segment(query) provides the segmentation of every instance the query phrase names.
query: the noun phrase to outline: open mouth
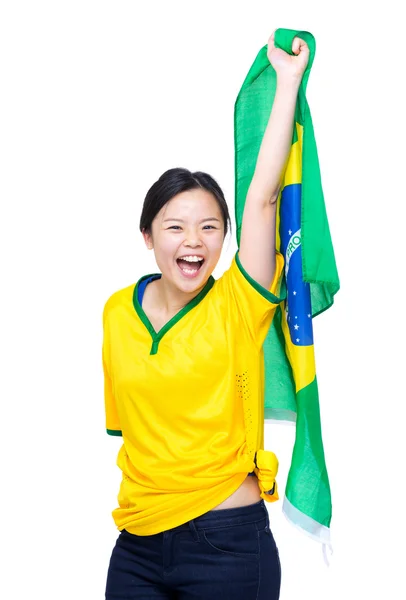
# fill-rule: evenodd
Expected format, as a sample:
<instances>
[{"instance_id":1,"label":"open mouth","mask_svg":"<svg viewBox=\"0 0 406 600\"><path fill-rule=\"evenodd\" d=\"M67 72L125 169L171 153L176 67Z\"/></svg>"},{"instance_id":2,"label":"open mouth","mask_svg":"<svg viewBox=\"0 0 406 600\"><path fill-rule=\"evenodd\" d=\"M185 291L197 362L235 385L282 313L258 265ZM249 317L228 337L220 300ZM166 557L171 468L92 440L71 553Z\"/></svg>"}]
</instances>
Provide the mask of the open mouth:
<instances>
[{"instance_id":1,"label":"open mouth","mask_svg":"<svg viewBox=\"0 0 406 600\"><path fill-rule=\"evenodd\" d=\"M201 268L204 262L204 258L194 257L183 257L176 260L181 272L186 276L189 277L195 277Z\"/></svg>"}]
</instances>

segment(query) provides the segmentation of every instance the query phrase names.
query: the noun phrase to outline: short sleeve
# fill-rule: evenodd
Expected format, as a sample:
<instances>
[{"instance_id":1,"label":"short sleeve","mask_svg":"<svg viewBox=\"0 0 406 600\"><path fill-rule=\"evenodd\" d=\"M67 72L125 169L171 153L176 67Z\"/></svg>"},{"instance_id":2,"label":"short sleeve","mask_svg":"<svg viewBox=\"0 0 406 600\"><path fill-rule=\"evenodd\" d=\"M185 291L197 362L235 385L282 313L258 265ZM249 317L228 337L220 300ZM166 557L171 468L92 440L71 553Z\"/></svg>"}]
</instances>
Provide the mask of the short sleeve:
<instances>
[{"instance_id":1,"label":"short sleeve","mask_svg":"<svg viewBox=\"0 0 406 600\"><path fill-rule=\"evenodd\" d=\"M105 406L106 430L109 435L116 436L121 436L122 434L120 422L113 390L110 360L110 340L108 324L104 312L103 319L103 340L102 357L104 380L104 394Z\"/></svg>"},{"instance_id":2,"label":"short sleeve","mask_svg":"<svg viewBox=\"0 0 406 600\"><path fill-rule=\"evenodd\" d=\"M274 278L268 290L253 279L245 270L241 263L237 252L234 257L231 266L218 281L218 292L224 296L227 302L229 314L235 325L245 329L257 345L262 346L271 325L275 312L285 295L282 291L283 283L284 261L283 256L276 251L275 269Z\"/></svg>"}]
</instances>

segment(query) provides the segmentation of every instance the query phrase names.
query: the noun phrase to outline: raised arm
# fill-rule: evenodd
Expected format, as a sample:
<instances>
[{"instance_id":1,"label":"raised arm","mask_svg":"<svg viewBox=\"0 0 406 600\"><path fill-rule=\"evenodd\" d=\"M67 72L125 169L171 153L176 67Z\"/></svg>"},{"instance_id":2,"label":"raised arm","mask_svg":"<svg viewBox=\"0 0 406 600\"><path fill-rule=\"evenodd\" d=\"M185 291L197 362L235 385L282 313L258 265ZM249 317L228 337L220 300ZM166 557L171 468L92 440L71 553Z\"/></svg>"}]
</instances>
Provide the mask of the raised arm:
<instances>
[{"instance_id":1,"label":"raised arm","mask_svg":"<svg viewBox=\"0 0 406 600\"><path fill-rule=\"evenodd\" d=\"M302 39L295 37L292 44L292 50L296 56L292 56L274 46L274 33L268 40L268 58L277 73L277 86L270 116L262 141L253 177L247 193L242 222L239 255L242 266L254 280L268 289L273 279L275 268L275 236L276 204L291 146L296 100L301 80L309 58L309 50L307 45Z\"/></svg>"}]
</instances>

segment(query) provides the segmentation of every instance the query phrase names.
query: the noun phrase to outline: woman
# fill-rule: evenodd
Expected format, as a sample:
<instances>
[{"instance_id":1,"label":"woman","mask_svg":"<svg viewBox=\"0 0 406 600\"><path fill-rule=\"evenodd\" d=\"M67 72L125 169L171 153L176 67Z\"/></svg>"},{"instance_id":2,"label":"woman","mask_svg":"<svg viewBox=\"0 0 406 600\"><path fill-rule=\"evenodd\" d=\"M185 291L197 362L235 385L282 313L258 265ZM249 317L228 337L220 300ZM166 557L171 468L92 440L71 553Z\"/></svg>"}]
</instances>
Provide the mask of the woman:
<instances>
[{"instance_id":1,"label":"woman","mask_svg":"<svg viewBox=\"0 0 406 600\"><path fill-rule=\"evenodd\" d=\"M139 225L147 247L153 250L160 273L142 277L137 283L115 293L105 305L103 356L107 429L110 434L124 436L117 462L123 473L114 519L120 533L112 554L107 579L106 600L141 598L274 600L280 596L280 566L277 548L269 527L268 512L264 503L265 494L275 494L275 484L268 491L261 488L262 474L254 458L264 442L261 436L262 368L262 346L278 303L283 260L275 248L275 225L276 203L291 143L296 97L310 51L304 41L295 37L292 46L294 57L275 47L273 34L268 41L268 58L278 74L276 95L245 204L239 249L229 269L216 282L211 275L219 259L229 222L227 205L219 185L206 173L171 168L147 192Z\"/></svg>"}]
</instances>

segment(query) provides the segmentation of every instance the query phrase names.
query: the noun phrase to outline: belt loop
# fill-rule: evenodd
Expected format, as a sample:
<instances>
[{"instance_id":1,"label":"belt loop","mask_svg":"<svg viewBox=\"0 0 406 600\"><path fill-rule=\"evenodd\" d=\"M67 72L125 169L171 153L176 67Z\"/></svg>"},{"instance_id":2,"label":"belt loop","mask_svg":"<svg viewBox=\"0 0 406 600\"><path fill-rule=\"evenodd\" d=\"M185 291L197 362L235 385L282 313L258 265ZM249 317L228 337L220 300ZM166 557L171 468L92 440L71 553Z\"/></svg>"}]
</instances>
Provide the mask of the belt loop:
<instances>
[{"instance_id":1,"label":"belt loop","mask_svg":"<svg viewBox=\"0 0 406 600\"><path fill-rule=\"evenodd\" d=\"M193 537L195 541L199 542L200 540L199 534L194 521L193 519L189 521L189 526L191 530L192 534Z\"/></svg>"}]
</instances>

